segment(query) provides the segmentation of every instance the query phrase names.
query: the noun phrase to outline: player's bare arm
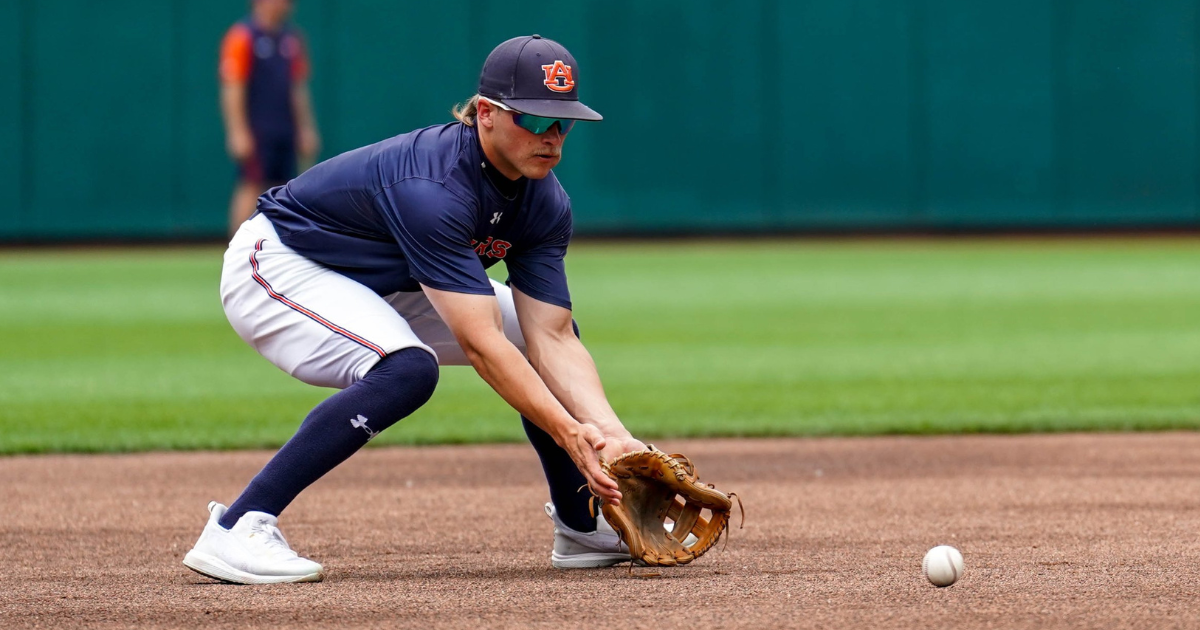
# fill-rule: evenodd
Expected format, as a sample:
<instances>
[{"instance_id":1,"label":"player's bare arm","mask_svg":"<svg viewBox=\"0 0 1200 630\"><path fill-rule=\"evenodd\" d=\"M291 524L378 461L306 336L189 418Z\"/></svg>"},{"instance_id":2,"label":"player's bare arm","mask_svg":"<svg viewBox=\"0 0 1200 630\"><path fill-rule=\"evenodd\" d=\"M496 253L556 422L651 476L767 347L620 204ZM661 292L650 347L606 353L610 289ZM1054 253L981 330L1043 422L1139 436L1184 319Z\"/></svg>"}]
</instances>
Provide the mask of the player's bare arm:
<instances>
[{"instance_id":1,"label":"player's bare arm","mask_svg":"<svg viewBox=\"0 0 1200 630\"><path fill-rule=\"evenodd\" d=\"M589 487L601 498L616 503L621 499L616 483L600 470L598 452L606 446L604 433L593 424L578 422L564 407L517 348L504 336L500 309L494 296L457 293L438 290L422 285L423 290L438 313L453 333L477 372L505 401L549 434L567 452L588 481Z\"/></svg>"},{"instance_id":2,"label":"player's bare arm","mask_svg":"<svg viewBox=\"0 0 1200 630\"><path fill-rule=\"evenodd\" d=\"M606 397L594 360L574 332L571 310L532 298L513 287L514 303L527 348L528 360L548 388L569 413L578 421L597 427L606 438L606 444L600 454L609 461L626 452L645 449L645 445L633 437L621 422Z\"/></svg>"},{"instance_id":3,"label":"player's bare arm","mask_svg":"<svg viewBox=\"0 0 1200 630\"><path fill-rule=\"evenodd\" d=\"M311 163L320 152L321 142L312 105L312 101L308 83L304 81L298 81L291 87L291 100L296 119L298 149L302 160L307 164Z\"/></svg>"},{"instance_id":4,"label":"player's bare arm","mask_svg":"<svg viewBox=\"0 0 1200 630\"><path fill-rule=\"evenodd\" d=\"M245 28L236 24L226 35L221 45L220 76L220 107L226 134L227 151L232 158L238 161L244 160L252 156L254 151L254 141L250 126L248 100L250 69L253 62L252 43L252 34Z\"/></svg>"},{"instance_id":5,"label":"player's bare arm","mask_svg":"<svg viewBox=\"0 0 1200 630\"><path fill-rule=\"evenodd\" d=\"M254 140L251 132L247 115L247 90L245 81L222 81L220 95L221 109L226 131L227 149L231 157L237 160L243 160L249 158L254 152Z\"/></svg>"}]
</instances>

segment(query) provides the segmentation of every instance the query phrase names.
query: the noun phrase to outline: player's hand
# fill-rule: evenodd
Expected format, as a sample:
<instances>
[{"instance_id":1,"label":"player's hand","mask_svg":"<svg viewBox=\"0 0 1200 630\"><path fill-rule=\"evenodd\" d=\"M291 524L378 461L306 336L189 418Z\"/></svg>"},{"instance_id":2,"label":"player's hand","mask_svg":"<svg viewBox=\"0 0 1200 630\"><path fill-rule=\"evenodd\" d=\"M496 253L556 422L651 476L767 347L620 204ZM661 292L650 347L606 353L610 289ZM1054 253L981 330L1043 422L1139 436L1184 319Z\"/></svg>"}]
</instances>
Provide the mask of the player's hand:
<instances>
[{"instance_id":1,"label":"player's hand","mask_svg":"<svg viewBox=\"0 0 1200 630\"><path fill-rule=\"evenodd\" d=\"M586 479L593 494L614 505L619 505L621 497L617 483L603 472L600 466L599 452L607 446L607 440L596 427L585 424L579 424L577 433L566 438L562 446L568 453L577 467Z\"/></svg>"},{"instance_id":2,"label":"player's hand","mask_svg":"<svg viewBox=\"0 0 1200 630\"><path fill-rule=\"evenodd\" d=\"M646 450L646 445L641 441L629 435L623 436L605 436L606 445L600 450L600 455L603 460L611 462L621 455L631 452Z\"/></svg>"},{"instance_id":3,"label":"player's hand","mask_svg":"<svg viewBox=\"0 0 1200 630\"><path fill-rule=\"evenodd\" d=\"M254 140L252 134L247 130L239 130L228 133L227 140L227 151L232 158L237 161L242 161L251 158L254 152L255 146Z\"/></svg>"}]
</instances>

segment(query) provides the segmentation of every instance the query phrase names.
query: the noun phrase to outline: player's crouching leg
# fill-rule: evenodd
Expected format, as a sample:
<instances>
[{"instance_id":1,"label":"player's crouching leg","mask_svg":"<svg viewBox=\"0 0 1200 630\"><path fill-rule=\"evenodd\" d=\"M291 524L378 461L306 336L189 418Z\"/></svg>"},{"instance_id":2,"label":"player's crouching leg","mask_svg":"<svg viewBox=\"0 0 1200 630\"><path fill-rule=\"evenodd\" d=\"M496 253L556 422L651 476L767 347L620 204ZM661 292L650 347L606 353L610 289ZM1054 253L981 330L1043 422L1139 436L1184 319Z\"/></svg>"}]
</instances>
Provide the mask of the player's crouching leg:
<instances>
[{"instance_id":1,"label":"player's crouching leg","mask_svg":"<svg viewBox=\"0 0 1200 630\"><path fill-rule=\"evenodd\" d=\"M406 348L384 357L359 381L327 399L310 412L295 435L278 452L229 508L215 502L210 503L210 518L194 548L185 556L184 565L198 573L227 582L250 584L321 581L325 568L293 551L279 530L277 517L299 493L363 447L368 441L424 404L430 398L438 382L439 370L434 356L422 348Z\"/></svg>"}]
</instances>

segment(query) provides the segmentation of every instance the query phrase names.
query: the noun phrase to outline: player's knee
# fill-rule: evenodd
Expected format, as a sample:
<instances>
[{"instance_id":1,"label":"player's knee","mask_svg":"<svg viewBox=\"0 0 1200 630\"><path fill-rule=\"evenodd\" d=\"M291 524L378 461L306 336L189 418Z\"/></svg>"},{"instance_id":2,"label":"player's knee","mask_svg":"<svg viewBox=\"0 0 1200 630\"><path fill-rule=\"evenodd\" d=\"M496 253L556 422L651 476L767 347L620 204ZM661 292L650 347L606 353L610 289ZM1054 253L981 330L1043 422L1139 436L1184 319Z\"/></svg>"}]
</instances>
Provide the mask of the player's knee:
<instances>
[{"instance_id":1,"label":"player's knee","mask_svg":"<svg viewBox=\"0 0 1200 630\"><path fill-rule=\"evenodd\" d=\"M386 396L396 398L396 406L405 408L403 415L406 415L429 400L437 386L440 373L436 358L429 352L421 348L405 348L382 359L371 369L366 378L371 380L375 390Z\"/></svg>"},{"instance_id":2,"label":"player's knee","mask_svg":"<svg viewBox=\"0 0 1200 630\"><path fill-rule=\"evenodd\" d=\"M423 393L423 399L422 404L432 396L439 381L440 371L437 360L431 353L419 348L409 348L416 354L412 360L413 367L408 374L412 381L414 390Z\"/></svg>"},{"instance_id":3,"label":"player's knee","mask_svg":"<svg viewBox=\"0 0 1200 630\"><path fill-rule=\"evenodd\" d=\"M439 381L440 371L436 358L426 350L419 348L407 348L397 353L405 355L405 368L401 377L405 383L404 388L408 389L413 399L420 398L420 404L424 404L433 394Z\"/></svg>"}]
</instances>

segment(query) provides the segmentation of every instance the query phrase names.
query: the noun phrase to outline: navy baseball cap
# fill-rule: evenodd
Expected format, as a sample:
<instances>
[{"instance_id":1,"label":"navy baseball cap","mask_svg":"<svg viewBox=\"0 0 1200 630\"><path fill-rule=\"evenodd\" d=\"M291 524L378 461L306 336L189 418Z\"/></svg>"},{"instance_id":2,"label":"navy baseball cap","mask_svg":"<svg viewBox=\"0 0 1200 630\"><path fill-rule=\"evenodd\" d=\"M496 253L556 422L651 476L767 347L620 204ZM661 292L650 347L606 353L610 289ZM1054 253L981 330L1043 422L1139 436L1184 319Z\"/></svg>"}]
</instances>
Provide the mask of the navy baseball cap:
<instances>
[{"instance_id":1,"label":"navy baseball cap","mask_svg":"<svg viewBox=\"0 0 1200 630\"><path fill-rule=\"evenodd\" d=\"M578 92L579 70L573 56L559 43L536 34L507 40L496 47L486 59L480 76L478 93L491 100L496 101L521 113L545 117L595 121L602 120L602 116L579 101Z\"/></svg>"}]
</instances>

